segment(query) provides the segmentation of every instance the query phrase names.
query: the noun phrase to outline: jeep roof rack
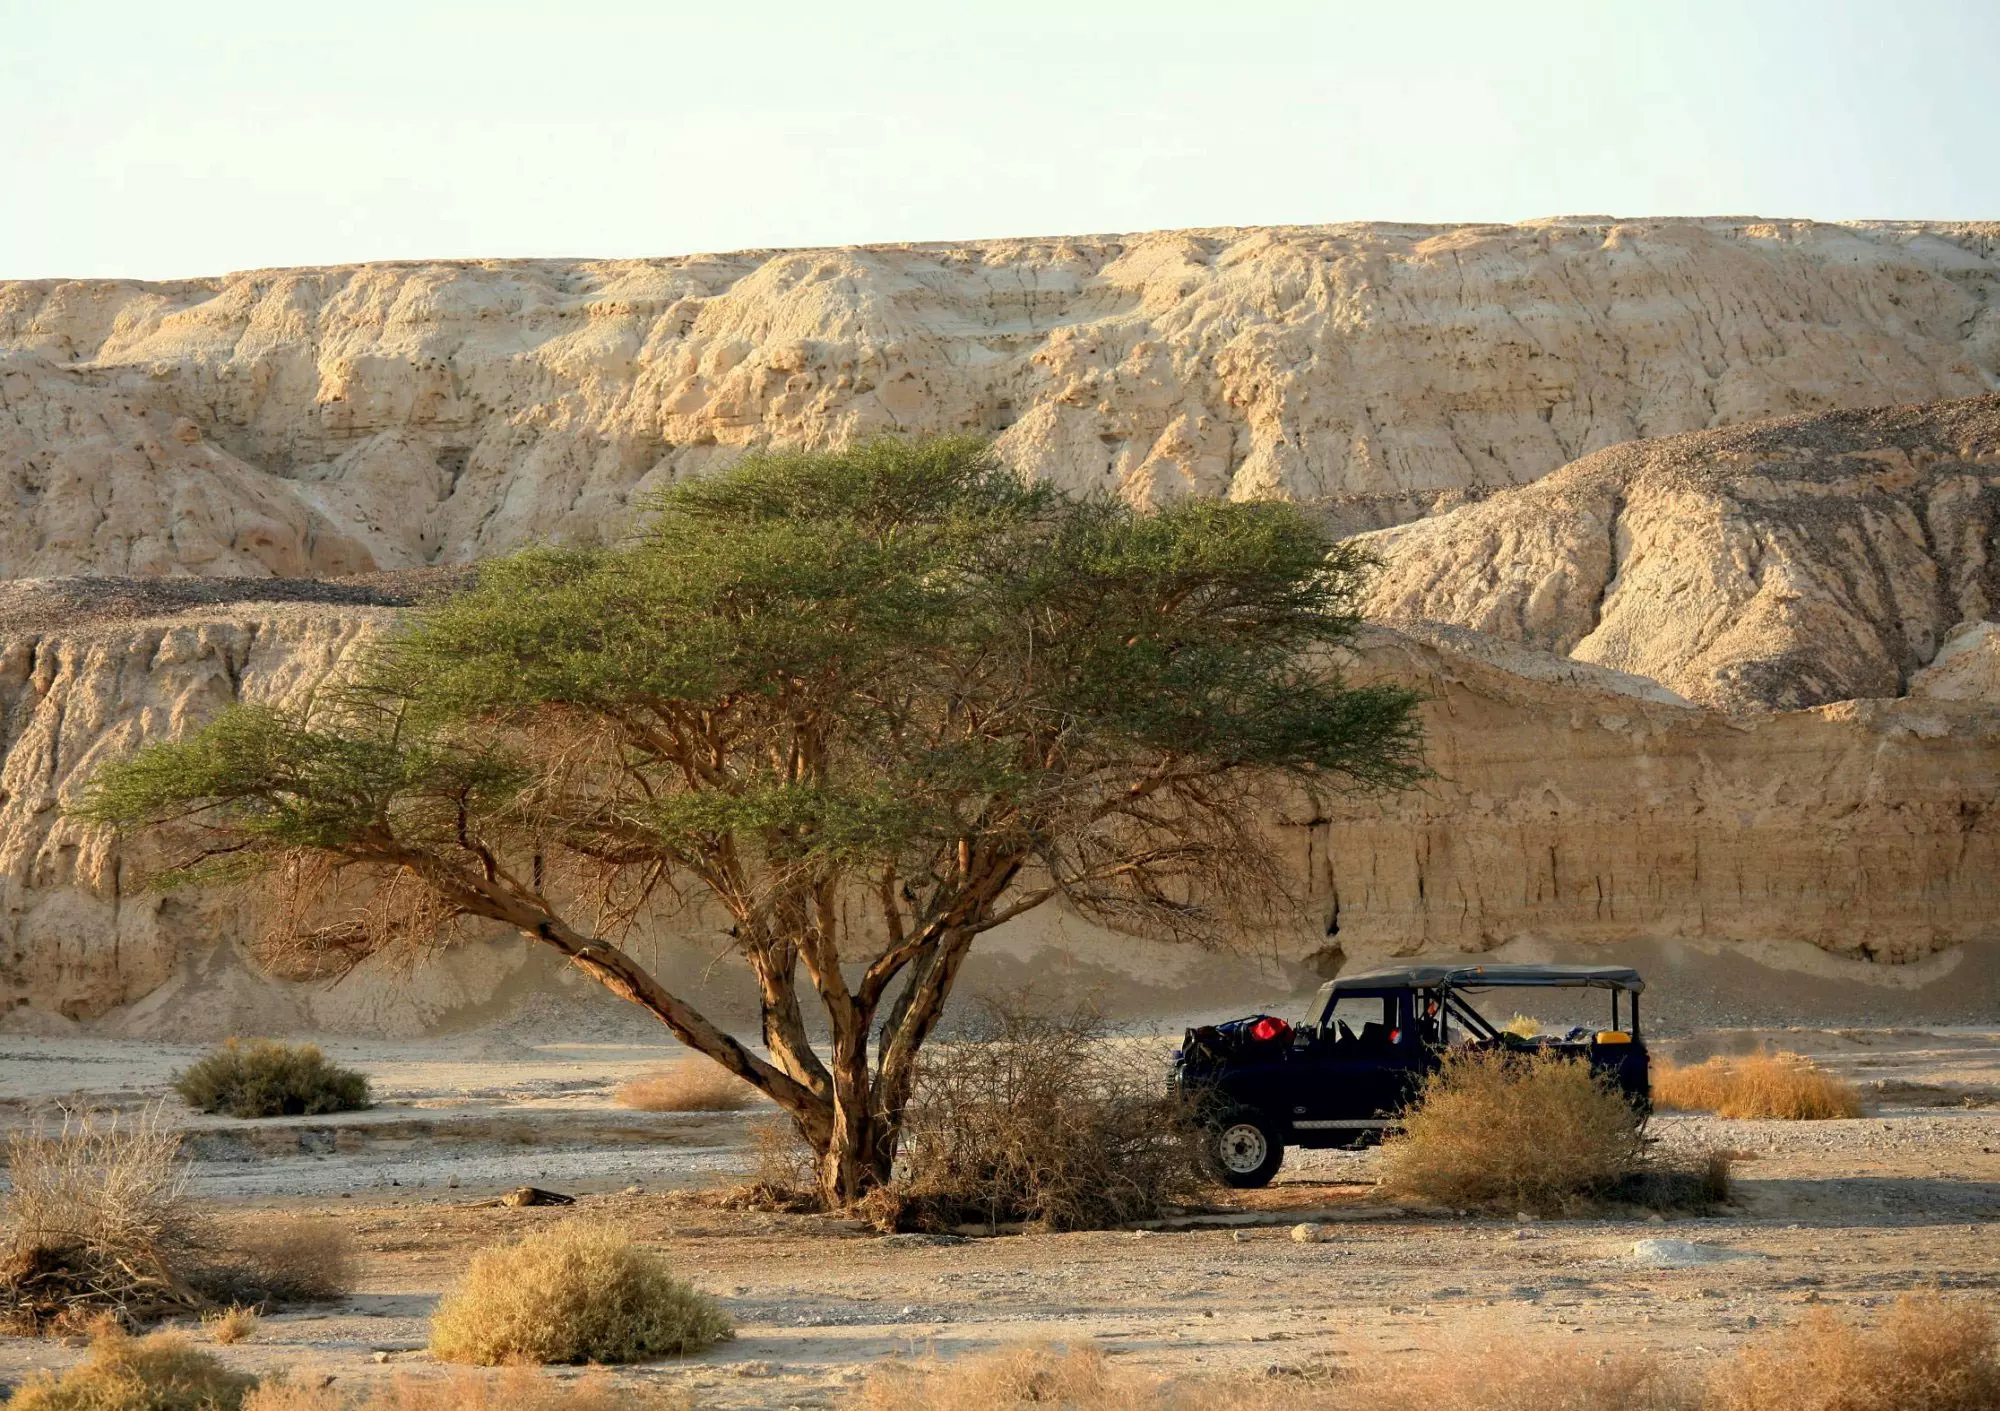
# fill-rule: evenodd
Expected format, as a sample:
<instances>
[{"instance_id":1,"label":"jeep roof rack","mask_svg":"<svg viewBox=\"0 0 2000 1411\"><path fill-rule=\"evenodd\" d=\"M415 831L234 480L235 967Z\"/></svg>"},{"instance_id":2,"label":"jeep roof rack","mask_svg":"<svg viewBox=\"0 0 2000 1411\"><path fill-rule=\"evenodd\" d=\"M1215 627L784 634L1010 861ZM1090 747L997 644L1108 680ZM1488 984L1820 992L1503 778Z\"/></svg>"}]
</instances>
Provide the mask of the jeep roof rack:
<instances>
[{"instance_id":1,"label":"jeep roof rack","mask_svg":"<svg viewBox=\"0 0 2000 1411\"><path fill-rule=\"evenodd\" d=\"M1638 972L1630 967L1565 964L1414 964L1376 968L1340 976L1328 983L1323 992L1337 993L1353 990L1450 986L1455 988L1502 987L1588 987L1639 993L1645 986Z\"/></svg>"}]
</instances>

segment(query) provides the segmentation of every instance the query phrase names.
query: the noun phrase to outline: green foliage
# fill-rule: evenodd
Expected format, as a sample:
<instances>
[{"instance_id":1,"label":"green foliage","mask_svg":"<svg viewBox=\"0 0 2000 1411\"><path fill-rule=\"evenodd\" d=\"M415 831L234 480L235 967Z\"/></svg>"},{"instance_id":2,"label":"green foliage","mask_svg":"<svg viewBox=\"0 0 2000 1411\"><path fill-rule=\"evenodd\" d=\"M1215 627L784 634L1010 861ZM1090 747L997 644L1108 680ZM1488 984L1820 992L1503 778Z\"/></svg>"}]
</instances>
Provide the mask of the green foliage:
<instances>
[{"instance_id":1,"label":"green foliage","mask_svg":"<svg viewBox=\"0 0 2000 1411\"><path fill-rule=\"evenodd\" d=\"M727 839L772 869L837 869L890 859L902 874L934 875L939 851L976 837L1036 853L1079 905L1116 911L1138 897L1129 880L1111 897L1104 854L1152 845L1168 811L1224 806L1198 783L1248 769L1288 775L1309 787L1397 788L1421 776L1413 693L1393 687L1346 688L1328 657L1356 628L1355 593L1366 559L1286 504L1186 500L1149 515L1108 500L1075 500L1009 475L976 441L878 442L841 453L768 453L658 497L648 534L629 549L527 552L485 567L477 587L425 615L381 656L362 685L295 713L238 707L181 744L153 746L101 774L77 813L121 825L222 811L231 841L173 882L239 875L277 851L316 849L381 858L550 837L591 857L697 868ZM1140 818L1114 801L1150 771L1166 778L1158 815ZM492 724L568 730L559 760Z\"/></svg>"},{"instance_id":2,"label":"green foliage","mask_svg":"<svg viewBox=\"0 0 2000 1411\"><path fill-rule=\"evenodd\" d=\"M157 879L167 886L230 881L257 872L272 855L295 849L338 851L399 841L416 847L456 836L466 815L487 815L514 799L528 779L524 768L492 740L468 742L453 732L410 730L400 704L353 691L288 711L258 706L235 706L182 742L150 744L131 759L100 771L70 813L82 821L128 827L226 812L229 840L194 865Z\"/></svg>"},{"instance_id":3,"label":"green foliage","mask_svg":"<svg viewBox=\"0 0 2000 1411\"><path fill-rule=\"evenodd\" d=\"M232 1038L173 1078L173 1089L196 1110L246 1119L286 1115L313 1115L361 1109L370 1105L368 1081L361 1073L332 1064L315 1045L294 1046L265 1040L242 1041Z\"/></svg>"},{"instance_id":4,"label":"green foliage","mask_svg":"<svg viewBox=\"0 0 2000 1411\"><path fill-rule=\"evenodd\" d=\"M933 847L1027 810L1057 812L1106 775L1167 755L1204 758L1205 773L1250 766L1374 787L1404 785L1417 776L1412 695L1397 688L1346 689L1323 657L1352 633L1360 554L1335 544L1291 506L1188 501L1149 515L1109 501L1075 502L1002 472L978 443L946 441L915 447L885 442L834 455L772 454L662 496L649 537L629 551L531 553L489 567L476 590L442 607L402 644L392 675L410 698L457 719L571 705L616 720L636 748L668 765L666 779L623 817L667 852L686 858L725 834L749 835L775 860L845 863Z\"/></svg>"}]
</instances>

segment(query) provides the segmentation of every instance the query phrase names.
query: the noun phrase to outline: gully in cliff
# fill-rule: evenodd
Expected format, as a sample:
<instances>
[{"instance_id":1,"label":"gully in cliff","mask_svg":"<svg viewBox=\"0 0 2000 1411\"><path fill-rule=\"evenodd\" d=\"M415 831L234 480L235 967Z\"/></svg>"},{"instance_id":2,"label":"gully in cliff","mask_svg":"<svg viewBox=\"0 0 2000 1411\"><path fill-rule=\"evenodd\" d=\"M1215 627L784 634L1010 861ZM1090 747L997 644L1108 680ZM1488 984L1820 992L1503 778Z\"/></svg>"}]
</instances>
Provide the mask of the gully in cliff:
<instances>
[{"instance_id":1,"label":"gully in cliff","mask_svg":"<svg viewBox=\"0 0 2000 1411\"><path fill-rule=\"evenodd\" d=\"M1630 968L1574 965L1426 965L1391 966L1342 977L1319 989L1306 1023L1296 1026L1275 1016L1257 1015L1189 1030L1174 1060L1173 1090L1206 1106L1212 1135L1209 1159L1217 1176L1231 1187L1263 1187L1277 1174L1286 1147L1348 1147L1381 1138L1449 1051L1464 1048L1573 1055L1616 1084L1641 1111L1650 1106L1648 1056L1639 1030L1640 975ZM1576 991L1609 991L1609 1026L1573 1022L1556 1034L1519 1015L1498 1025L1486 1013L1493 992Z\"/></svg>"}]
</instances>

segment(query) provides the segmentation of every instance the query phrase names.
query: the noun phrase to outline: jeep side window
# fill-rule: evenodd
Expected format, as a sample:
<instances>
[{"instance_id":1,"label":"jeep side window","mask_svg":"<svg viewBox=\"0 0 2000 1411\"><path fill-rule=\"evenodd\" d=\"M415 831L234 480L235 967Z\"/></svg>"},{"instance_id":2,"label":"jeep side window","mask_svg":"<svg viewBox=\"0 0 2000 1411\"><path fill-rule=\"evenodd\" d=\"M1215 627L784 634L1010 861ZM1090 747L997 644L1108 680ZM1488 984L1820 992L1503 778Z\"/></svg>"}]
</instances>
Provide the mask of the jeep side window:
<instances>
[{"instance_id":1,"label":"jeep side window","mask_svg":"<svg viewBox=\"0 0 2000 1411\"><path fill-rule=\"evenodd\" d=\"M1448 1015L1437 993L1433 991L1424 991L1412 995L1415 1008L1415 1029L1419 1042L1433 1046L1446 1046L1450 1041Z\"/></svg>"},{"instance_id":2,"label":"jeep side window","mask_svg":"<svg viewBox=\"0 0 2000 1411\"><path fill-rule=\"evenodd\" d=\"M1367 1042L1385 1044L1389 1042L1389 1032L1393 1026L1387 1000L1379 995L1363 996L1340 996L1328 1014L1325 1027L1326 1036L1334 1042L1344 1044Z\"/></svg>"}]
</instances>

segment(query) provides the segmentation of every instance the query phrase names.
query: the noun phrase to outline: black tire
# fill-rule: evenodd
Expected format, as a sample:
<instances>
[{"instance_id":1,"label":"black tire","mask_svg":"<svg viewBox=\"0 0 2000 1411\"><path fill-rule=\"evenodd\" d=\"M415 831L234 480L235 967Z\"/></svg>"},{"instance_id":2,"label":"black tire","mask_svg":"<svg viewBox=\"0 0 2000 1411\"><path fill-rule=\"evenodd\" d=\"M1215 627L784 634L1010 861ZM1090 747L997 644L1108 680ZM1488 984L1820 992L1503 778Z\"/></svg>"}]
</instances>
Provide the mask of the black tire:
<instances>
[{"instance_id":1,"label":"black tire","mask_svg":"<svg viewBox=\"0 0 2000 1411\"><path fill-rule=\"evenodd\" d=\"M1265 1187L1275 1176L1283 1163L1284 1145L1275 1124L1260 1114L1249 1111L1237 1111L1226 1115L1211 1125L1203 1148L1209 1173L1228 1187L1243 1189Z\"/></svg>"}]
</instances>

